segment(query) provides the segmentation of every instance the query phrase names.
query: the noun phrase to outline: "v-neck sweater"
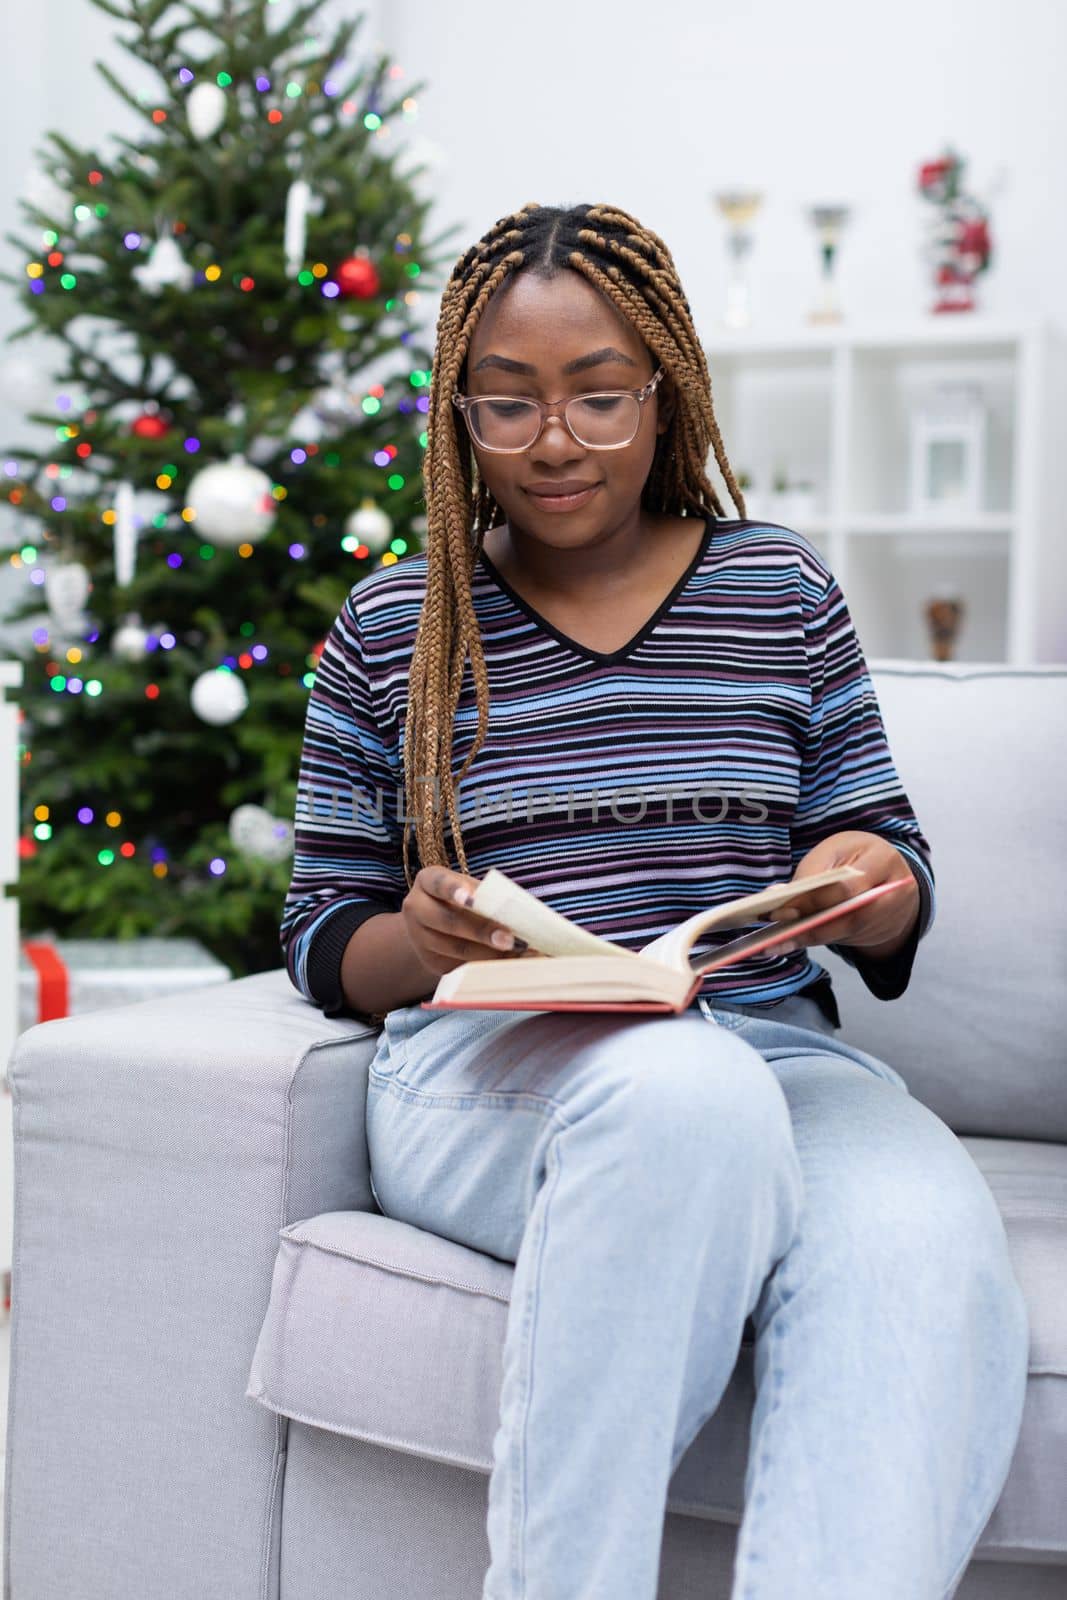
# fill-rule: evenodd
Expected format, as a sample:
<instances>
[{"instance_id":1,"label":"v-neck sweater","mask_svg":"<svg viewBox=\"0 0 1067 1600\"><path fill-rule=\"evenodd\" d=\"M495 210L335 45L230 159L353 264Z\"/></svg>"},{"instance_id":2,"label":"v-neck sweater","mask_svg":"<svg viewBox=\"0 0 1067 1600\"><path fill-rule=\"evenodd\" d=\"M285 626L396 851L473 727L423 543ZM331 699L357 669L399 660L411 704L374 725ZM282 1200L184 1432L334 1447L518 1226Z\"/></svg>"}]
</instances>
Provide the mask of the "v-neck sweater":
<instances>
[{"instance_id":1,"label":"v-neck sweater","mask_svg":"<svg viewBox=\"0 0 1067 1600\"><path fill-rule=\"evenodd\" d=\"M472 572L471 591L489 683L490 711L487 736L458 790L460 826L470 875L480 877L495 866L581 927L634 951L697 912L790 878L803 856L830 833L857 829L878 834L898 849L918 882L921 909L909 940L892 958L877 961L845 944L830 946L884 1000L905 992L917 947L935 917L931 851L896 771L871 678L844 595L822 555L802 534L781 525L709 517L698 550L678 580L625 645L606 653L569 638L519 595L482 550ZM407 890L403 869L404 745L410 661L426 588L427 556L420 553L368 574L353 586L325 640L309 697L297 789L293 870L279 928L283 958L294 986L328 1015L364 1016L347 1006L340 981L341 958L353 933L371 915L399 911ZM763 952L704 977L698 997L770 1008L791 994L809 993L837 1028L841 1024L830 977L808 948L786 955ZM452 771L457 774L474 741L478 708L468 659L456 713ZM460 870L446 813L445 832L452 867ZM701 942L708 951L732 932Z\"/></svg>"}]
</instances>

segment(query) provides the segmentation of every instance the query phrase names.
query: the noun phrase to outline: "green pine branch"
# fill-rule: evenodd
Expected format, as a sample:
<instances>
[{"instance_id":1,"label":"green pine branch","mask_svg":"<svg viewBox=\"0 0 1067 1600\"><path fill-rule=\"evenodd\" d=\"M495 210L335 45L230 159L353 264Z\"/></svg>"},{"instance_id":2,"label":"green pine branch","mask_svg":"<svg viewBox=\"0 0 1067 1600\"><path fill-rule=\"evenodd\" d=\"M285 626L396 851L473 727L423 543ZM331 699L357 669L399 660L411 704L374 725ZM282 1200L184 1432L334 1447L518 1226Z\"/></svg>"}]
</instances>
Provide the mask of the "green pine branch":
<instances>
[{"instance_id":1,"label":"green pine branch","mask_svg":"<svg viewBox=\"0 0 1067 1600\"><path fill-rule=\"evenodd\" d=\"M262 0L226 0L214 14L186 0L92 0L121 26L117 42L159 78L154 102L140 98L106 62L99 70L143 132L114 136L107 153L56 130L42 141L41 167L85 214L80 223L49 206L20 202L20 225L6 236L27 261L42 264L42 294L16 272L2 274L27 315L11 339L47 334L56 354L56 392L86 396L86 406L64 414L28 409L41 441L15 451L19 521L6 554L28 566L80 559L93 578L86 626L65 637L54 628L24 656L22 829L37 851L21 863L22 926L71 935L189 934L244 971L278 964L277 925L291 866L239 858L227 833L232 808L248 800L291 819L313 654L354 583L379 563L341 546L350 513L367 497L388 510L400 551L418 551L424 417L415 406L431 356L404 294L435 289L458 229L431 229L432 200L361 114L372 104L386 126L399 126L404 101L426 85L394 85L385 53L352 51L365 18L347 17L305 49L323 6L308 0L286 19ZM224 546L182 515L196 472L237 452L253 453L277 495L273 529L249 554ZM372 298L327 300L317 278L303 285L288 276L282 254L286 193L299 172L321 206L308 217L306 261L334 267L359 246L369 251L382 283ZM339 381L362 393L384 364L378 407L324 428L303 462L292 460L293 422L322 387L326 356L340 357ZM117 589L110 512L122 481L160 505L141 527L134 580ZM201 722L189 704L195 679L222 663L239 672L250 700L243 716L220 729ZM188 126L182 64L202 83L229 72L226 121L214 138L198 142ZM163 217L199 281L153 293L138 279ZM111 643L128 613L174 638L135 661L119 660ZM158 441L132 434L132 416L155 404L169 429ZM30 580L11 620L42 620L47 598ZM266 70L275 88L266 97L254 88L254 73ZM310 92L329 72L337 93ZM221 880L208 869L220 856L228 865ZM340 114L346 100L362 108L353 120ZM265 112L276 103L285 115L273 126ZM307 92L284 99L290 79Z\"/></svg>"}]
</instances>

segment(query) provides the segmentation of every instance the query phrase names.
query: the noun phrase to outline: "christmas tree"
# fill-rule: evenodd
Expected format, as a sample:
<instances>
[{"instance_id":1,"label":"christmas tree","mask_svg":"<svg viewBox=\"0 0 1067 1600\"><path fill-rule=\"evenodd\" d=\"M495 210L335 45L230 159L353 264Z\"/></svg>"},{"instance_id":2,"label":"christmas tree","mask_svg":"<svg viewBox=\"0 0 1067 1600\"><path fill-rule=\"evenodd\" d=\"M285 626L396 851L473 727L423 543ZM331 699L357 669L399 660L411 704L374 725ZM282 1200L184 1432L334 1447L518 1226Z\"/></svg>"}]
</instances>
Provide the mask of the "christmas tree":
<instances>
[{"instance_id":1,"label":"christmas tree","mask_svg":"<svg viewBox=\"0 0 1067 1600\"><path fill-rule=\"evenodd\" d=\"M324 636L355 581L420 546L422 457L431 354L422 340L419 296L434 285L448 232L429 238L410 132L418 90L382 50L352 55L361 15L315 38L319 0L284 8L267 0L223 0L216 16L184 0L92 0L125 26L118 42L151 72L152 91L136 95L102 62L96 67L144 124L142 138L116 137L111 155L50 132L37 158L65 204L20 203L29 237L6 236L25 257L25 277L8 275L30 318L11 338L42 331L58 342L55 411L29 415L46 433L40 450L8 449L0 458L18 542L1 550L27 581L11 620L35 618L22 695L20 896L22 933L88 937L197 937L238 975L279 966L278 925L290 874L296 781L307 699Z\"/></svg>"}]
</instances>

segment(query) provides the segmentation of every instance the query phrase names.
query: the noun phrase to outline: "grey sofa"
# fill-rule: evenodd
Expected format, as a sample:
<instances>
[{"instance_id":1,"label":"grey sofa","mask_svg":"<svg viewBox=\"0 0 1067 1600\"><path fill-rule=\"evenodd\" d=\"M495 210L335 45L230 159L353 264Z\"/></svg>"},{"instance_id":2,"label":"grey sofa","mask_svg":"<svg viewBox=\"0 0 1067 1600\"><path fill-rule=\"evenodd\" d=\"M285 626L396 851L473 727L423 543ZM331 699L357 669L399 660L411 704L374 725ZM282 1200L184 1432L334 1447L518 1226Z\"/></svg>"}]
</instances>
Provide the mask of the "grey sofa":
<instances>
[{"instance_id":1,"label":"grey sofa","mask_svg":"<svg viewBox=\"0 0 1067 1600\"><path fill-rule=\"evenodd\" d=\"M21 1035L11 1059L16 1167L11 1369L6 1473L4 1596L24 1600L479 1600L488 1557L484 1518L512 1265L381 1215L370 1188L364 1129L366 1071L375 1035L352 1020L327 1020L297 994L281 968L185 995L39 1025ZM894 1064L917 1094L961 1135L1000 1203L1033 1325L1029 1395L1011 1475L957 1593L964 1600L1039 1600L1067 1592L1067 671L881 664L874 677L898 767L935 852L939 911L905 996L887 1004L870 998L852 970L829 955L848 1037ZM754 1385L749 1329L726 1397L675 1472L665 1514L660 1595L674 1600L728 1596Z\"/></svg>"}]
</instances>

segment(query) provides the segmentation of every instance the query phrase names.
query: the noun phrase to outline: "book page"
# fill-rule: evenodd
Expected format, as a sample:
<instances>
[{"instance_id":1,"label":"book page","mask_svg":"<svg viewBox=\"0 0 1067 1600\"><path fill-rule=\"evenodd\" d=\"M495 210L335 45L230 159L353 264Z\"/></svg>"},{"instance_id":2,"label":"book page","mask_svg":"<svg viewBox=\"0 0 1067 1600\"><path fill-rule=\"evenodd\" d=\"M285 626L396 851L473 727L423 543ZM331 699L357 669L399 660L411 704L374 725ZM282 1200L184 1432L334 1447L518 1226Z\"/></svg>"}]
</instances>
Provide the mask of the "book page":
<instances>
[{"instance_id":1,"label":"book page","mask_svg":"<svg viewBox=\"0 0 1067 1600\"><path fill-rule=\"evenodd\" d=\"M810 890L839 882L849 884L864 875L859 868L847 865L783 883L776 884L708 910L699 912L642 948L641 955L674 967L688 968L690 950L702 933L721 928L743 927L759 922L767 913L807 894Z\"/></svg>"},{"instance_id":2,"label":"book page","mask_svg":"<svg viewBox=\"0 0 1067 1600\"><path fill-rule=\"evenodd\" d=\"M908 879L894 879L874 886L844 900L788 923L770 921L702 956L691 956L689 963L689 971L702 974L736 962L749 952L767 949L805 934L890 894L909 888ZM817 940L807 944L822 942Z\"/></svg>"},{"instance_id":3,"label":"book page","mask_svg":"<svg viewBox=\"0 0 1067 1600\"><path fill-rule=\"evenodd\" d=\"M641 956L621 946L593 935L547 905L497 869L490 868L475 890L472 909L506 926L544 956L600 955L640 960Z\"/></svg>"},{"instance_id":4,"label":"book page","mask_svg":"<svg viewBox=\"0 0 1067 1600\"><path fill-rule=\"evenodd\" d=\"M475 888L473 910L509 928L543 956L600 955L655 962L685 971L689 965L689 952L701 932L709 929L755 925L766 913L821 886L863 877L856 867L844 866L785 883L777 884L698 913L651 942L638 953L588 932L550 907L499 870L492 867Z\"/></svg>"},{"instance_id":5,"label":"book page","mask_svg":"<svg viewBox=\"0 0 1067 1600\"><path fill-rule=\"evenodd\" d=\"M476 961L463 964L440 978L432 998L439 1003L456 998L491 1002L498 998L517 1001L530 995L540 1000L611 999L655 999L670 1003L680 1000L690 986L691 978L629 954L621 959L599 955L561 958L541 956L530 961Z\"/></svg>"}]
</instances>

